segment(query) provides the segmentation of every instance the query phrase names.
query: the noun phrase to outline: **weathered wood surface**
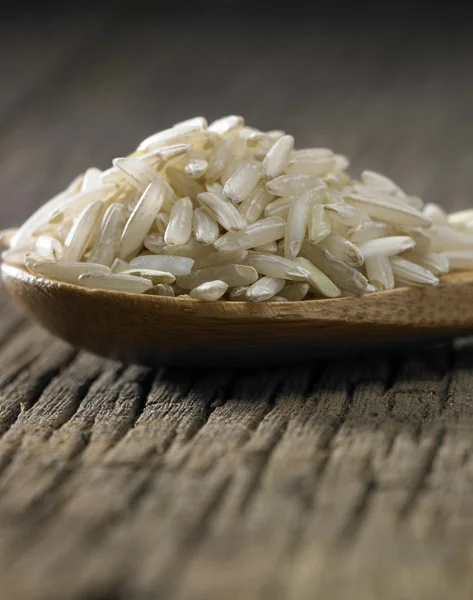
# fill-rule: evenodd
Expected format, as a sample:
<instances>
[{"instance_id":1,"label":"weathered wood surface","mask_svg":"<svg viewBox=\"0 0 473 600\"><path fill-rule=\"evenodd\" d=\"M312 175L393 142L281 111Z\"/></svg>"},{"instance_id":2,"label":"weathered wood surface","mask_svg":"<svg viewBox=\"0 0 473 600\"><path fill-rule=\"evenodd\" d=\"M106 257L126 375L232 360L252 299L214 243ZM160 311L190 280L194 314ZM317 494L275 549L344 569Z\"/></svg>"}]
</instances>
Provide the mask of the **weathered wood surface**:
<instances>
[{"instance_id":1,"label":"weathered wood surface","mask_svg":"<svg viewBox=\"0 0 473 600\"><path fill-rule=\"evenodd\" d=\"M305 599L418 600L470 599L473 587L473 346L469 343L317 362L286 370L152 370L108 362L72 349L25 321L1 290L0 305L0 598L39 599L137 600L146 599ZM473 43L463 36L412 31L401 25L387 29L364 24L364 30L313 23L296 25L282 38L282 25L266 25L265 35L249 23L160 22L127 26L116 17L102 14L35 25L36 44L16 23L0 39L0 67L4 84L0 104L0 225L12 225L89 164L104 166L153 130L194 114L218 115L237 111L262 128L282 127L307 142L334 147L354 158L354 170L364 165L390 173L409 190L452 207L471 203L473 154L471 58Z\"/></svg>"}]
</instances>

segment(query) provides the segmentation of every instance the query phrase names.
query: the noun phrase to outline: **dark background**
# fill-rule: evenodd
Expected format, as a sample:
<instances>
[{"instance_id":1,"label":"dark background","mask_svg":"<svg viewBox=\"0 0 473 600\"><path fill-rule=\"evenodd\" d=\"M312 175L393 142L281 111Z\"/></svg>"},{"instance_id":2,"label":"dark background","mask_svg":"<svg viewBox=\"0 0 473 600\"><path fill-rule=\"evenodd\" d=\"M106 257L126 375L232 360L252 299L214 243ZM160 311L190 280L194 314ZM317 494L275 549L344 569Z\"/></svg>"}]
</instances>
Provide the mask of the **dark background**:
<instances>
[{"instance_id":1,"label":"dark background","mask_svg":"<svg viewBox=\"0 0 473 600\"><path fill-rule=\"evenodd\" d=\"M472 21L466 6L458 4L318 2L257 3L243 1L166 3L122 2L86 2L67 4L56 2L30 2L8 3L0 23L0 191L3 199L0 209L0 227L17 224L35 207L66 185L79 172L92 165L106 168L114 157L128 153L143 137L176 121L203 113L209 120L228 113L244 114L249 124L261 128L281 128L295 135L298 145L326 145L352 158L352 174L363 168L379 169L397 180L410 192L451 207L471 204L473 160L472 138L473 64Z\"/></svg>"}]
</instances>

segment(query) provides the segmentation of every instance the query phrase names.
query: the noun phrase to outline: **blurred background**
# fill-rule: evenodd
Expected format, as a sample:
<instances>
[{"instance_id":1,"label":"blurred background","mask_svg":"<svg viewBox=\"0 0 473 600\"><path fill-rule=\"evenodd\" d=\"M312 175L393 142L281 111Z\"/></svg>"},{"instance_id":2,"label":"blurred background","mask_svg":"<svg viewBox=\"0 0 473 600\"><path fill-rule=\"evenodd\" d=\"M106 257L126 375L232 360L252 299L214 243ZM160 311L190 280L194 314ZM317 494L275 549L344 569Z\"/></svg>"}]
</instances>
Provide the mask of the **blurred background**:
<instances>
[{"instance_id":1,"label":"blurred background","mask_svg":"<svg viewBox=\"0 0 473 600\"><path fill-rule=\"evenodd\" d=\"M202 114L210 120L228 113L243 114L249 124L262 129L279 128L295 135L297 145L327 146L351 158L353 175L363 168L379 170L390 176L411 193L452 208L471 204L473 184L473 99L471 18L465 9L452 5L363 5L341 1L333 3L219 1L202 0L198 2L156 3L151 7L142 2L10 3L4 10L0 26L0 66L3 86L0 96L0 228L16 224L88 166L108 167L114 157L129 153L142 138L177 121Z\"/></svg>"}]
</instances>

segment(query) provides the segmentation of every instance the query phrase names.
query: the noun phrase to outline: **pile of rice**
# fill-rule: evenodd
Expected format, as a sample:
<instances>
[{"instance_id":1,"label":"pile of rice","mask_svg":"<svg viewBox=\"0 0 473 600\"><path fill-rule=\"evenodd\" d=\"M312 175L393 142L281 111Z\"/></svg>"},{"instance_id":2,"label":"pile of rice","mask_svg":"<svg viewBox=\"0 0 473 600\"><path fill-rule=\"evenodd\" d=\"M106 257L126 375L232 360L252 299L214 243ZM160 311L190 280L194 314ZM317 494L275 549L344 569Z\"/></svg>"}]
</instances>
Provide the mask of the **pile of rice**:
<instances>
[{"instance_id":1,"label":"pile of rice","mask_svg":"<svg viewBox=\"0 0 473 600\"><path fill-rule=\"evenodd\" d=\"M264 132L245 125L242 116L227 116L208 125L203 116L190 119L145 139L130 156L116 159L107 171L91 168L72 182L68 188L39 208L20 228L2 231L0 241L9 248L2 253L3 262L25 268L36 276L92 288L168 296L205 301L287 301L363 294L412 284L437 285L439 276L452 270L473 268L473 209L447 215L437 204L424 204L420 198L408 195L392 180L372 171L364 171L358 181L347 175L348 159L325 148L295 149L293 137L278 130Z\"/></svg>"}]
</instances>

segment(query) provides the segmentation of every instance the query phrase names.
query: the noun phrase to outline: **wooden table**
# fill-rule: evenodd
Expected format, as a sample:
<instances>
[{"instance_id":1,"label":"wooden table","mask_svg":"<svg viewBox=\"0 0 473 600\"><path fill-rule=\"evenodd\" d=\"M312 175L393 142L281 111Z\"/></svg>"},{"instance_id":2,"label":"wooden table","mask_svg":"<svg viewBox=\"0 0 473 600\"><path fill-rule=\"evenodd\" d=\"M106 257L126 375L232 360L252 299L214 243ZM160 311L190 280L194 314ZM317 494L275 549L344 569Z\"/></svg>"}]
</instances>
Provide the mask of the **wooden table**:
<instances>
[{"instance_id":1,"label":"wooden table","mask_svg":"<svg viewBox=\"0 0 473 600\"><path fill-rule=\"evenodd\" d=\"M158 370L109 362L66 346L23 318L1 290L0 303L0 597L5 600L34 599L141 600L151 598L202 600L304 599L417 600L471 599L473 592L473 346L468 343L323 361L307 360L307 365L285 370ZM285 128L303 144L327 145L353 157L353 173L366 166L390 174L411 192L453 208L471 204L473 184L472 42L455 31L416 30L400 23L384 27L359 20L355 28L340 21L292 22L285 33L283 22L160 20L136 23L105 11L65 18L44 17L32 28L13 22L3 28L0 43L1 94L0 99L0 226L14 225L87 166L106 167L114 156L124 155L148 133L200 113L212 118L235 111L260 128Z\"/></svg>"}]
</instances>

